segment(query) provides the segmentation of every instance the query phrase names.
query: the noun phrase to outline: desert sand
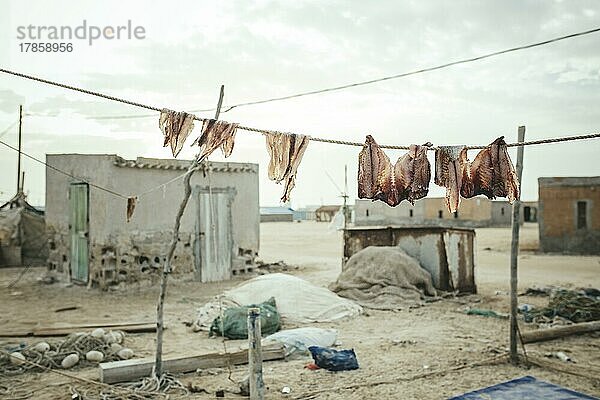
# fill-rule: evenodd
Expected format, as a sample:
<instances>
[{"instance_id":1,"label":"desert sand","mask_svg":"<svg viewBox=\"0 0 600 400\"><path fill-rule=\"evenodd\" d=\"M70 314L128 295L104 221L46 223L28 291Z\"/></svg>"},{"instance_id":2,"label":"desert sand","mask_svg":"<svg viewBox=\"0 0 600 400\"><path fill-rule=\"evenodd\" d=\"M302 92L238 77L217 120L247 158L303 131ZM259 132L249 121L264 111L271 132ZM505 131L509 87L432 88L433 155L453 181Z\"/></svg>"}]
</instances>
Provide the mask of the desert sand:
<instances>
[{"instance_id":1,"label":"desert sand","mask_svg":"<svg viewBox=\"0 0 600 400\"><path fill-rule=\"evenodd\" d=\"M311 359L264 362L264 376L268 398L369 399L441 399L525 375L530 375L592 395L600 396L600 380L534 367L516 367L504 362L496 365L472 366L506 351L508 344L508 320L464 315L464 309L470 306L508 312L510 228L505 228L477 229L476 276L479 294L435 302L420 308L389 312L369 310L358 318L341 322L315 325L339 330L340 348L355 348L361 368L354 371L334 373L322 370L313 371L303 368ZM37 282L44 269L31 269L11 289L6 287L18 276L21 268L0 269L0 327L17 327L39 323L132 320L154 320L158 285L131 286L124 290L103 292L78 286L68 286L58 283L47 285ZM261 223L261 258L266 262L282 260L299 268L290 272L324 287L334 281L341 270L342 241L340 232L330 231L325 223L304 222L300 223ZM244 342L208 338L205 332L194 333L186 324L194 319L196 309L213 296L249 277L241 276L227 282L208 284L186 281L172 281L168 290L165 311L165 357L239 348ZM537 254L537 225L525 224L521 232L521 253L519 257L519 287L550 285L600 287L600 257ZM70 398L70 387L86 389L86 384L47 372L25 374L13 377L0 376L0 386L18 386L27 390L31 398L42 399ZM563 350L581 367L600 368L600 340L598 335L588 335L527 345L527 352L535 356ZM214 398L216 389L224 389L227 398L243 398L233 393L238 389L234 382L243 379L248 366L232 367L231 381L227 368L182 375L180 381L205 389L207 393L194 393L185 398ZM130 334L125 343L135 351L136 357L152 356L155 344L154 334ZM98 379L97 368L81 368L68 371L82 378ZM1 346L23 342L32 343L40 341L32 338L1 338ZM518 297L521 303L543 304L547 300L542 298ZM57 313L53 310L76 304L79 309ZM292 388L289 395L280 394L284 385Z\"/></svg>"}]
</instances>

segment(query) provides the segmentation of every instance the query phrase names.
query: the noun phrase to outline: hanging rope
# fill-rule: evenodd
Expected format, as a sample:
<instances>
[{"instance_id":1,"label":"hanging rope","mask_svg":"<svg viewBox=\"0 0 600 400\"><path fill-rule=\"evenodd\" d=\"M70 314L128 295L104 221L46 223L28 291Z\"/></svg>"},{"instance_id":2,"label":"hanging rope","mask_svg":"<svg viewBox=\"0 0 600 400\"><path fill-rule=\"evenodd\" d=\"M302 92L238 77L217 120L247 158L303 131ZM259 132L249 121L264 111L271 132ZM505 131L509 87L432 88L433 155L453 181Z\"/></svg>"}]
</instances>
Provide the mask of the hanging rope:
<instances>
[{"instance_id":1,"label":"hanging rope","mask_svg":"<svg viewBox=\"0 0 600 400\"><path fill-rule=\"evenodd\" d=\"M56 86L115 101L155 111L160 112L160 108L100 93L61 83L56 82L33 76L0 68L0 72L2 72L24 78ZM535 141L508 144L509 147L530 145L535 144L550 143L573 140L585 139L599 137L600 134L589 134L591 135L574 136L566 138L547 139ZM306 135L313 141L343 145L362 147L363 143L322 138ZM238 129L262 134L277 133L277 131L271 130L261 129L239 125ZM409 149L409 145L380 145L379 148L396 149ZM479 146L467 146L467 149L482 149L487 147L487 145ZM194 119L200 121L204 121L208 119L195 116ZM590 33L600 30L600 28L587 32ZM435 148L430 149L435 151Z\"/></svg>"}]
</instances>

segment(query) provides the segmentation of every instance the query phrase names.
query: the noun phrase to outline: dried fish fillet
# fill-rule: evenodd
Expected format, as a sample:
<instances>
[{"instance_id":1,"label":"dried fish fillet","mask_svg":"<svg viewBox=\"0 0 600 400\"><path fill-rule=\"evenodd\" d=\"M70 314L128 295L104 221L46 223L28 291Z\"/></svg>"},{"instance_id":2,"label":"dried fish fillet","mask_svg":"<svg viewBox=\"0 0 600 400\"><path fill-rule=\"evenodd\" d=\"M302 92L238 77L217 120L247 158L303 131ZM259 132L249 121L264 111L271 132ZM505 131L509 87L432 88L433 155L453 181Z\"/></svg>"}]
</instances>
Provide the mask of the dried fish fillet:
<instances>
[{"instance_id":1,"label":"dried fish fillet","mask_svg":"<svg viewBox=\"0 0 600 400\"><path fill-rule=\"evenodd\" d=\"M229 123L229 122L211 119L207 119L203 121L201 136L195 140L192 145L197 144L201 147L201 151L199 156L200 160L211 155L216 149L220 147L225 157L230 157L234 147L235 135L237 131L238 123Z\"/></svg>"},{"instance_id":2,"label":"dried fish fillet","mask_svg":"<svg viewBox=\"0 0 600 400\"><path fill-rule=\"evenodd\" d=\"M465 146L439 146L436 150L435 158L436 162L434 182L440 186L446 187L446 205L450 212L457 212L460 204L460 195L462 184L464 169L468 163Z\"/></svg>"},{"instance_id":3,"label":"dried fish fillet","mask_svg":"<svg viewBox=\"0 0 600 400\"><path fill-rule=\"evenodd\" d=\"M137 196L132 196L134 197L128 197L127 202L126 221L129 223L132 217L138 200Z\"/></svg>"},{"instance_id":4,"label":"dried fish fillet","mask_svg":"<svg viewBox=\"0 0 600 400\"><path fill-rule=\"evenodd\" d=\"M296 174L304 153L310 140L308 136L275 132L265 134L267 150L270 156L270 160L268 168L268 178L278 183L285 181L284 193L281 199L282 203L289 201L291 191L295 185Z\"/></svg>"},{"instance_id":5,"label":"dried fish fillet","mask_svg":"<svg viewBox=\"0 0 600 400\"><path fill-rule=\"evenodd\" d=\"M399 158L395 165L392 165L388 157L376 143L372 136L368 135L362 150L359 155L358 190L359 198L366 198L383 201L394 208L403 200L408 199L412 204L416 200L426 196L431 175L429 162L426 155L427 150L431 143L427 143L423 146L411 145L409 152Z\"/></svg>"},{"instance_id":6,"label":"dried fish fillet","mask_svg":"<svg viewBox=\"0 0 600 400\"><path fill-rule=\"evenodd\" d=\"M510 203L519 198L519 183L513 166L508 153L506 144L503 137L499 137L486 148L479 152L472 163L468 164L464 172L461 190L461 195L466 198L472 197L482 194L486 196L490 199L494 199L498 197L507 197Z\"/></svg>"},{"instance_id":7,"label":"dried fish fillet","mask_svg":"<svg viewBox=\"0 0 600 400\"><path fill-rule=\"evenodd\" d=\"M159 127L163 133L164 137L164 142L163 147L170 145L173 156L177 157L183 146L185 141L191 132L194 126L194 115L183 112L179 112L167 109L162 109L159 120Z\"/></svg>"}]
</instances>

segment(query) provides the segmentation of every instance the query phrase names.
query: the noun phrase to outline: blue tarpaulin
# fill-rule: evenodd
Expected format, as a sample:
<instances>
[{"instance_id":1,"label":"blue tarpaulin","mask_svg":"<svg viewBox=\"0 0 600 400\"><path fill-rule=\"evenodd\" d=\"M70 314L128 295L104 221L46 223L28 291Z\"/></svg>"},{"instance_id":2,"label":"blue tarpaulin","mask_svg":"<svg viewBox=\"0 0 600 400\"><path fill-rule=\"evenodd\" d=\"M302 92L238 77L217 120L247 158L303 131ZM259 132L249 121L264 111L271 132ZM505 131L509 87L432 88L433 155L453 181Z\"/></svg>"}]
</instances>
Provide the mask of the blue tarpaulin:
<instances>
[{"instance_id":1,"label":"blue tarpaulin","mask_svg":"<svg viewBox=\"0 0 600 400\"><path fill-rule=\"evenodd\" d=\"M515 399L526 400L536 400L540 399L555 400L577 400L581 399L594 400L600 400L595 397L577 392L557 385L539 380L531 376L526 376L521 378L516 379L453 397L447 400L511 400Z\"/></svg>"}]
</instances>

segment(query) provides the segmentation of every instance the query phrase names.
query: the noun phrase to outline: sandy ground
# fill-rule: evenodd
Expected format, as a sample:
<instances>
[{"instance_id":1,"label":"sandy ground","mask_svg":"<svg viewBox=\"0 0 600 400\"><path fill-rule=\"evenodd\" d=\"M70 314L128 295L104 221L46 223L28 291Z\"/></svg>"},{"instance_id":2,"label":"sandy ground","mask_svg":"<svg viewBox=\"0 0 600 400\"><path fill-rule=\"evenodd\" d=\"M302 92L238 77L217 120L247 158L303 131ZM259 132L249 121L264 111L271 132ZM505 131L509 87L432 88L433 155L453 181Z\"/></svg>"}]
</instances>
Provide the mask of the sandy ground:
<instances>
[{"instance_id":1,"label":"sandy ground","mask_svg":"<svg viewBox=\"0 0 600 400\"><path fill-rule=\"evenodd\" d=\"M367 398L440 399L525 375L532 375L591 395L600 396L600 381L547 369L515 367L506 363L474 367L469 366L505 351L508 343L508 320L465 315L462 311L469 305L508 313L509 262L510 228L477 229L476 276L479 294L436 302L421 308L396 312L370 311L353 320L317 325L338 329L342 348L355 348L361 368L352 372L331 373L323 370L311 371L303 368L309 359L266 362L264 366L268 398L362 399ZM125 291L104 292L73 286L39 284L36 280L45 271L32 269L12 288L6 288L19 274L20 269L3 269L0 273L0 327L14 327L37 323L131 320L153 320L158 292L156 287L132 287ZM326 224L305 222L301 223L261 223L261 257L266 261L282 260L300 268L293 273L323 287L335 280L341 269L341 233L329 231ZM165 309L165 357L224 350L222 339L209 339L205 333L194 333L184 324L194 319L196 309L213 296L245 279L241 277L232 281L216 284L201 284L194 282L173 282L169 287ZM537 226L526 224L521 231L521 254L519 258L519 285L522 290L531 285L600 286L600 257L549 255L537 254ZM586 335L526 346L530 354L564 351L581 366L600 368L600 336ZM30 373L16 377L0 376L0 385L20 385L33 393L34 399L55 399L70 396L70 386L83 388L87 385L46 372ZM209 392L192 394L187 398L213 398L216 390L225 388L227 397L235 398L236 385L228 379L227 368L183 375L181 381L205 389ZM152 356L155 343L153 334L137 334L126 337L127 343L139 356ZM97 368L82 368L69 371L80 377L97 379ZM232 379L239 382L245 374L247 366L232 367ZM0 344L31 343L29 338L2 338ZM58 313L54 309L77 304L80 309ZM239 348L244 341L226 341L227 349ZM543 299L520 297L519 302L540 303ZM288 396L280 393L285 385L293 390ZM457 371L443 371L468 366ZM324 392L310 394L317 389Z\"/></svg>"}]
</instances>

